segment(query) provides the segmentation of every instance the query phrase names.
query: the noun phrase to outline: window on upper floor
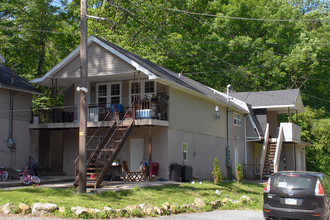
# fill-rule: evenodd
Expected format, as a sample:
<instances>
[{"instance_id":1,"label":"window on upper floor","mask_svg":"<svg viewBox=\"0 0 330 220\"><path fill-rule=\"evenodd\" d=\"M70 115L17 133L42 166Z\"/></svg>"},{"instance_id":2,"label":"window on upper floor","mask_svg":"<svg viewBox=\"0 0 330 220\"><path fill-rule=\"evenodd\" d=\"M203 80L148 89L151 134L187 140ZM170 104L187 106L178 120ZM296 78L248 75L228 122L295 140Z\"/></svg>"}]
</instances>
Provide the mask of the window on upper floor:
<instances>
[{"instance_id":1,"label":"window on upper floor","mask_svg":"<svg viewBox=\"0 0 330 220\"><path fill-rule=\"evenodd\" d=\"M153 81L145 80L141 80L141 83L139 83L131 81L130 84L130 102L131 104L134 100L138 101L139 99L143 99L147 97L150 98L155 95L156 95L156 83Z\"/></svg>"},{"instance_id":2,"label":"window on upper floor","mask_svg":"<svg viewBox=\"0 0 330 220\"><path fill-rule=\"evenodd\" d=\"M241 126L241 115L235 112L233 114L233 124L236 126Z\"/></svg>"},{"instance_id":3,"label":"window on upper floor","mask_svg":"<svg viewBox=\"0 0 330 220\"><path fill-rule=\"evenodd\" d=\"M96 96L98 105L101 105L109 107L111 103L112 104L121 104L121 82L111 82L107 83L103 83L97 84L97 91Z\"/></svg>"}]
</instances>

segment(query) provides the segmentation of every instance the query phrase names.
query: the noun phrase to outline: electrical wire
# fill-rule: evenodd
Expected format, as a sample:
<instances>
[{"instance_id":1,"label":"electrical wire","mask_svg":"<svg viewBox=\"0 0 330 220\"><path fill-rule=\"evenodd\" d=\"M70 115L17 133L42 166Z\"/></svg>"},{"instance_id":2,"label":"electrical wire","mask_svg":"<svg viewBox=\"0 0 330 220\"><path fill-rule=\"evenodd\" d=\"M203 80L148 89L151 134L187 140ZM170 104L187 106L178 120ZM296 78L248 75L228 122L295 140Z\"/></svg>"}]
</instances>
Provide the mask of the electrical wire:
<instances>
[{"instance_id":1,"label":"electrical wire","mask_svg":"<svg viewBox=\"0 0 330 220\"><path fill-rule=\"evenodd\" d=\"M229 19L240 20L258 21L262 21L281 22L329 22L330 20L322 19L308 19L304 20L294 19L267 19L251 18L235 17L220 15L209 14L186 11L178 9L174 9L165 7L156 6L144 3L142 4L149 7L154 8L163 9L180 13L195 15L202 16L213 17ZM136 3L135 5L139 6L142 5L141 3Z\"/></svg>"}]
</instances>

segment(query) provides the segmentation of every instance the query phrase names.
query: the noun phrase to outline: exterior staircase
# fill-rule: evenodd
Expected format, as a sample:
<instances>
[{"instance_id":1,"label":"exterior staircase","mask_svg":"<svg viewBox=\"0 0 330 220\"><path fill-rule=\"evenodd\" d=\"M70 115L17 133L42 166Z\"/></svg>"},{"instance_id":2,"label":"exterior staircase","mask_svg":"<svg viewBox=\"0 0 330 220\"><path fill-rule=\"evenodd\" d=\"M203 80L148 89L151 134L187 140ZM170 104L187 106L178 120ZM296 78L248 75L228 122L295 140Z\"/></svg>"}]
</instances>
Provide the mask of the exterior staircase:
<instances>
[{"instance_id":1,"label":"exterior staircase","mask_svg":"<svg viewBox=\"0 0 330 220\"><path fill-rule=\"evenodd\" d=\"M113 121L113 122L106 132L103 139L96 149L92 152L87 160L86 169L86 187L98 188L104 178L105 175L126 141L134 127L134 119L130 117L128 113L133 109L130 108L124 115L121 121ZM79 156L75 162L75 181L74 186L78 186L79 179L79 175L78 168ZM97 129L94 134L98 132L99 129Z\"/></svg>"},{"instance_id":2,"label":"exterior staircase","mask_svg":"<svg viewBox=\"0 0 330 220\"><path fill-rule=\"evenodd\" d=\"M267 147L265 158L264 166L263 168L262 175L263 179L268 179L274 172L274 163L276 148L277 143L275 142L270 142Z\"/></svg>"}]
</instances>

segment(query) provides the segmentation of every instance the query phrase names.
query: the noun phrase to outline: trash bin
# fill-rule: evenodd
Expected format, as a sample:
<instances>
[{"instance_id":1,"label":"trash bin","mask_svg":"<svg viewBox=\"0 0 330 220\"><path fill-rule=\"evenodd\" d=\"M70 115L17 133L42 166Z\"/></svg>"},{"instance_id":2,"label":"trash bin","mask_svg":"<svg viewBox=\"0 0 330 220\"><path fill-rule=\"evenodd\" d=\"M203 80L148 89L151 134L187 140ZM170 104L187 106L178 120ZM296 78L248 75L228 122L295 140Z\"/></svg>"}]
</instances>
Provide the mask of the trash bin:
<instances>
[{"instance_id":1,"label":"trash bin","mask_svg":"<svg viewBox=\"0 0 330 220\"><path fill-rule=\"evenodd\" d=\"M188 182L192 181L192 167L190 166L185 165L183 166L182 167L181 174L182 178L182 182Z\"/></svg>"},{"instance_id":2,"label":"trash bin","mask_svg":"<svg viewBox=\"0 0 330 220\"><path fill-rule=\"evenodd\" d=\"M182 165L174 163L170 165L170 180L173 181L180 182L181 180L181 175Z\"/></svg>"}]
</instances>

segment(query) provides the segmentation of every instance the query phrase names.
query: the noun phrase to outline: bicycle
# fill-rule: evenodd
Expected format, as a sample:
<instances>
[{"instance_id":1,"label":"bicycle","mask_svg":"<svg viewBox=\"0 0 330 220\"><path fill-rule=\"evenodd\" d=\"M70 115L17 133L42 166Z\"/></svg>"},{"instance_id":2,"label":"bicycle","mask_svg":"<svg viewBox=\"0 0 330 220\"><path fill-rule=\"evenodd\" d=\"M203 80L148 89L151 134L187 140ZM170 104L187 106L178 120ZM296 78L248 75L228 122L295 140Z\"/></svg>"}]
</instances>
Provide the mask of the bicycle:
<instances>
[{"instance_id":1,"label":"bicycle","mask_svg":"<svg viewBox=\"0 0 330 220\"><path fill-rule=\"evenodd\" d=\"M28 173L28 166L27 166L24 171L25 172L19 173L20 179L24 184L28 185L32 182L38 184L40 183L40 178L37 176L32 175Z\"/></svg>"},{"instance_id":2,"label":"bicycle","mask_svg":"<svg viewBox=\"0 0 330 220\"><path fill-rule=\"evenodd\" d=\"M1 167L0 172L0 180L5 181L7 181L9 177L9 176L8 172L4 170L4 167Z\"/></svg>"}]
</instances>

